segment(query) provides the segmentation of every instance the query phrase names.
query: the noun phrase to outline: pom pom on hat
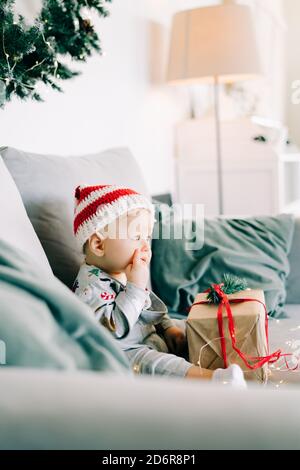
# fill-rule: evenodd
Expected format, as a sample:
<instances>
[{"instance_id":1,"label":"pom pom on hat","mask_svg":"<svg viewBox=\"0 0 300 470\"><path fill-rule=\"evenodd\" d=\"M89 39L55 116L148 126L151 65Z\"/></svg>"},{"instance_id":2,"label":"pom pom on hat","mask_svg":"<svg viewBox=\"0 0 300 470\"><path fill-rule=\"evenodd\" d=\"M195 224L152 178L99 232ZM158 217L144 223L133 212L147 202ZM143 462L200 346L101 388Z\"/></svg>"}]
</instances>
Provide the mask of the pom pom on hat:
<instances>
[{"instance_id":1,"label":"pom pom on hat","mask_svg":"<svg viewBox=\"0 0 300 470\"><path fill-rule=\"evenodd\" d=\"M75 199L79 201L80 199L80 190L81 186L77 186L77 188L75 190Z\"/></svg>"}]
</instances>

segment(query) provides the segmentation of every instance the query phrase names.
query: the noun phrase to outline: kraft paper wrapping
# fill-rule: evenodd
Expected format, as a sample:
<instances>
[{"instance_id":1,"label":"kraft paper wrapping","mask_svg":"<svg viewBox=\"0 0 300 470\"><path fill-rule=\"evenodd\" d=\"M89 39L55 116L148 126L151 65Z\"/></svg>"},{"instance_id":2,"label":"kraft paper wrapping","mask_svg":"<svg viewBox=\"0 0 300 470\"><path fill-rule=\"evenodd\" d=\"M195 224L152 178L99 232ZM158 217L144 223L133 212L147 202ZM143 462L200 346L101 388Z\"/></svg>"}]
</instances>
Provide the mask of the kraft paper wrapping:
<instances>
[{"instance_id":1,"label":"kraft paper wrapping","mask_svg":"<svg viewBox=\"0 0 300 470\"><path fill-rule=\"evenodd\" d=\"M193 305L187 319L187 335L189 351L189 358L190 362L203 368L214 370L218 368L224 368L224 362L222 356L220 337L217 317L218 305L211 304ZM236 345L245 355L259 357L268 355L267 340L265 326L265 311L263 305L257 302L250 301L237 304L230 304L235 324ZM229 332L227 314L224 307L223 314L224 334L226 338L226 344L228 364L236 363L244 370L246 380L254 380L263 383L267 381L269 368L267 363L261 368L254 371L250 370L239 356L233 349ZM228 295L228 300L232 299L253 298L265 303L264 291L260 290L249 290L251 289ZM196 296L194 303L207 300L207 293L201 293Z\"/></svg>"}]
</instances>

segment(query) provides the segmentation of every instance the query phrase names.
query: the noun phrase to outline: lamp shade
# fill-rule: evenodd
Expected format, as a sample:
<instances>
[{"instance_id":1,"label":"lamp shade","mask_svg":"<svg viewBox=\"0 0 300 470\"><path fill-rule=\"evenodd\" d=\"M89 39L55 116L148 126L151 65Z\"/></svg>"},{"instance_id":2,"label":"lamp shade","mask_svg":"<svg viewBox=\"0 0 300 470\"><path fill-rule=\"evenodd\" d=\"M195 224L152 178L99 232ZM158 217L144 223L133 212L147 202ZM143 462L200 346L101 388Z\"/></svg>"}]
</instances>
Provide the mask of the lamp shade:
<instances>
[{"instance_id":1,"label":"lamp shade","mask_svg":"<svg viewBox=\"0 0 300 470\"><path fill-rule=\"evenodd\" d=\"M247 5L228 4L218 6L204 7L176 13L173 20L167 81L172 82L191 81L189 82L210 81L216 76L220 82L232 82L254 78L261 74L261 68L251 10Z\"/></svg>"}]
</instances>

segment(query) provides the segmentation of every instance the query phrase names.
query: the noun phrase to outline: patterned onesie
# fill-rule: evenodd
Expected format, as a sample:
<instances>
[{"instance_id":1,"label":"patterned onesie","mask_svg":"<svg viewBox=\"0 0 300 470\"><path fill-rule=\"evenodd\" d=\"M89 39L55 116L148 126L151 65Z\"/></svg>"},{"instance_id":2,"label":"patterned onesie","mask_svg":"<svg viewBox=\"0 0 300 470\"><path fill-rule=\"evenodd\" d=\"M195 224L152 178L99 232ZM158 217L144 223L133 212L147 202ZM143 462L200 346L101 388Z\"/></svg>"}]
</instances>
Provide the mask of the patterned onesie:
<instances>
[{"instance_id":1,"label":"patterned onesie","mask_svg":"<svg viewBox=\"0 0 300 470\"><path fill-rule=\"evenodd\" d=\"M95 314L97 320L109 330L117 341L127 356L132 368L136 373L147 374L155 374L185 377L187 370L193 365L181 357L169 353L167 345L162 336L162 332L170 327L181 323L180 327L185 328L185 320L173 320L169 317L166 306L153 291L141 288L130 282L125 285L97 267L83 263L72 288L75 294L91 307Z\"/></svg>"}]
</instances>

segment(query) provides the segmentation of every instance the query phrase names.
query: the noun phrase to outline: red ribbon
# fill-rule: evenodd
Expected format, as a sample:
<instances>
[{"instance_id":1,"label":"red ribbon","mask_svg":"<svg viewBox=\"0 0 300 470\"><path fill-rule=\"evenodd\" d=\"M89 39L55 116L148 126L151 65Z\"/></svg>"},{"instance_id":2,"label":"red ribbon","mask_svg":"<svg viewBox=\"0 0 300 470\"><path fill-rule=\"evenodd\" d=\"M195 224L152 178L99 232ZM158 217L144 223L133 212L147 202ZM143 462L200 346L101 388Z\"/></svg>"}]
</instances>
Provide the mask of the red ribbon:
<instances>
[{"instance_id":1,"label":"red ribbon","mask_svg":"<svg viewBox=\"0 0 300 470\"><path fill-rule=\"evenodd\" d=\"M262 367L266 364L273 364L283 357L285 359L286 367L290 370L297 370L298 365L292 369L288 366L286 358L288 356L292 356L292 354L282 354L282 350L278 350L270 355L269 344L268 321L268 315L266 307L264 303L257 299L250 298L232 299L229 300L227 295L222 291L223 284L212 284L212 287L220 298L217 315L220 338L221 338L221 349L225 368L228 367L226 344L224 332L223 309L225 308L227 314L229 331L233 350L238 354L248 368L252 370L256 370ZM265 315L265 328L267 344L267 348L268 356L254 357L246 355L236 346L236 339L234 318L231 310L230 303L242 303L245 302L258 302L264 307ZM193 304L191 308L196 305L209 303L209 300L198 302ZM209 292L209 289L204 292Z\"/></svg>"}]
</instances>

